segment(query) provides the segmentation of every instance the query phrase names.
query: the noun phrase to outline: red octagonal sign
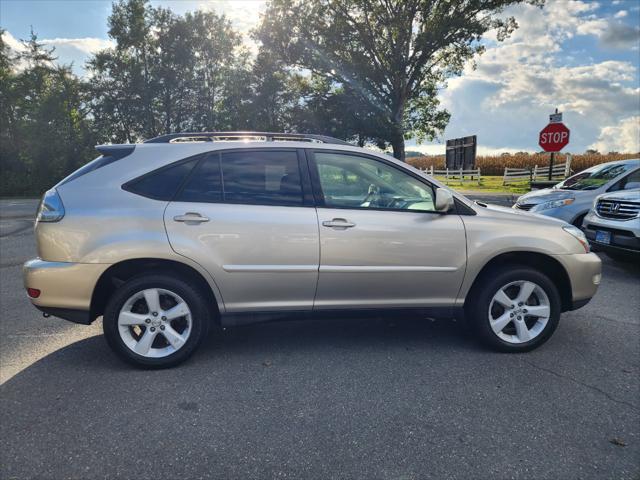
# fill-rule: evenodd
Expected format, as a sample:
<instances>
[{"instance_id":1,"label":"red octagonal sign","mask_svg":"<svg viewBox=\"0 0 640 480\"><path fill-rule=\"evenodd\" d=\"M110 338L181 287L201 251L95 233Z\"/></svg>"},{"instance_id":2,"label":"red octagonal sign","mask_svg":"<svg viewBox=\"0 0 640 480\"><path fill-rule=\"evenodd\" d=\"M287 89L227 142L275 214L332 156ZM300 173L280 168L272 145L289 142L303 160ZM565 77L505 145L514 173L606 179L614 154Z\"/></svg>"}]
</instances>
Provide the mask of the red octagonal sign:
<instances>
[{"instance_id":1,"label":"red octagonal sign","mask_svg":"<svg viewBox=\"0 0 640 480\"><path fill-rule=\"evenodd\" d=\"M550 123L540 132L539 139L539 144L545 152L558 152L569 143L570 130L562 123Z\"/></svg>"}]
</instances>

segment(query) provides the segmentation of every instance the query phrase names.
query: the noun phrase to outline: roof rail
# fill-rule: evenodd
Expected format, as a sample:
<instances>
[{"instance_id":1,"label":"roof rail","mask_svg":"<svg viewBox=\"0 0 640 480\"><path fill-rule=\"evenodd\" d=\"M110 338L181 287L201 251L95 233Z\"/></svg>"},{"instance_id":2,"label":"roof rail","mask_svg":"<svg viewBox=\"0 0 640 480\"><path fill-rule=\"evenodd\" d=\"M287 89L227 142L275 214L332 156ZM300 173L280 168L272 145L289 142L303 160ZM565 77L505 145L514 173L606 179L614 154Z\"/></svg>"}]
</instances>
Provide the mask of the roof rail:
<instances>
[{"instance_id":1,"label":"roof rail","mask_svg":"<svg viewBox=\"0 0 640 480\"><path fill-rule=\"evenodd\" d=\"M264 141L268 142L279 141L296 141L344 145L352 145L347 142L329 136L310 134L286 133L263 132L241 131L233 131L229 132L193 132L166 134L145 141L144 143L174 143L197 142L234 141Z\"/></svg>"}]
</instances>

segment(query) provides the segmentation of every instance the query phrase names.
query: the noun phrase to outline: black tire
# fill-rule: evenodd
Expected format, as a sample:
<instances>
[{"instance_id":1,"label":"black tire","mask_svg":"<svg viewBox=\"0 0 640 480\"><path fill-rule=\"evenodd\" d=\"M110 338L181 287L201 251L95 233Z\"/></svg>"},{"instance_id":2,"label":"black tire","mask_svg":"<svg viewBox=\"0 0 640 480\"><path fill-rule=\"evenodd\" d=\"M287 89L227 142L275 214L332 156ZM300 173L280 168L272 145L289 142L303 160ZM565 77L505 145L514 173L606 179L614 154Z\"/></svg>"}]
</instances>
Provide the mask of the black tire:
<instances>
[{"instance_id":1,"label":"black tire","mask_svg":"<svg viewBox=\"0 0 640 480\"><path fill-rule=\"evenodd\" d=\"M479 338L484 344L497 351L513 353L530 351L538 347L547 341L558 326L561 310L561 297L554 283L544 274L528 266L516 265L509 265L496 268L479 278L471 293L470 301L465 305L465 315ZM550 314L548 322L542 331L534 338L528 342L515 344L508 342L497 336L492 329L489 320L489 308L494 295L507 284L521 280L533 282L539 286L547 295L550 305Z\"/></svg>"},{"instance_id":2,"label":"black tire","mask_svg":"<svg viewBox=\"0 0 640 480\"><path fill-rule=\"evenodd\" d=\"M583 229L582 226L584 219L585 218L587 214L585 213L583 214L578 216L571 224L582 230Z\"/></svg>"},{"instance_id":3,"label":"black tire","mask_svg":"<svg viewBox=\"0 0 640 480\"><path fill-rule=\"evenodd\" d=\"M137 276L131 279L121 286L108 301L103 317L103 332L110 347L122 360L139 367L152 369L167 368L178 365L189 358L207 335L211 321L211 311L205 294L185 281L168 272L155 272ZM129 348L120 336L118 324L118 317L121 309L129 298L138 292L151 288L159 288L173 292L181 297L187 304L191 312L191 332L187 340L181 347L171 354L160 358L151 358L140 355Z\"/></svg>"}]
</instances>

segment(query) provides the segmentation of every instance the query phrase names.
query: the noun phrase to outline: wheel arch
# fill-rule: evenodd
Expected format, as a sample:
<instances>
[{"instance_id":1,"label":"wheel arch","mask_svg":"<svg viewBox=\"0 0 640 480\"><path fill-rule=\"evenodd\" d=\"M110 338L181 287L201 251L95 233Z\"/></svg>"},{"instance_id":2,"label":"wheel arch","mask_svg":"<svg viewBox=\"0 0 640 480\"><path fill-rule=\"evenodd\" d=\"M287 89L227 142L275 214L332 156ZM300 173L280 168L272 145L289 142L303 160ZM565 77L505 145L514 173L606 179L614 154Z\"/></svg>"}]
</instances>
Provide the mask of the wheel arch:
<instances>
[{"instance_id":1,"label":"wheel arch","mask_svg":"<svg viewBox=\"0 0 640 480\"><path fill-rule=\"evenodd\" d=\"M589 212L589 209L582 211L575 215L569 223L580 228L581 228L582 222L581 220L580 225L576 225L576 222L580 219L584 220L584 219Z\"/></svg>"},{"instance_id":2,"label":"wheel arch","mask_svg":"<svg viewBox=\"0 0 640 480\"><path fill-rule=\"evenodd\" d=\"M97 317L103 314L108 300L121 284L143 272L162 271L168 271L189 280L206 294L212 310L212 315L216 323L220 322L221 304L209 282L202 273L195 268L185 263L174 260L155 258L139 258L125 260L114 264L104 271L98 280L92 294L90 310L90 322L94 321Z\"/></svg>"},{"instance_id":3,"label":"wheel arch","mask_svg":"<svg viewBox=\"0 0 640 480\"><path fill-rule=\"evenodd\" d=\"M478 287L482 284L483 280L495 269L509 265L518 265L530 267L543 273L557 286L561 299L561 308L562 312L572 309L572 288L569 276L562 264L552 257L539 252L521 251L503 253L496 256L489 260L482 268L476 276L465 298L464 306L466 308Z\"/></svg>"}]
</instances>

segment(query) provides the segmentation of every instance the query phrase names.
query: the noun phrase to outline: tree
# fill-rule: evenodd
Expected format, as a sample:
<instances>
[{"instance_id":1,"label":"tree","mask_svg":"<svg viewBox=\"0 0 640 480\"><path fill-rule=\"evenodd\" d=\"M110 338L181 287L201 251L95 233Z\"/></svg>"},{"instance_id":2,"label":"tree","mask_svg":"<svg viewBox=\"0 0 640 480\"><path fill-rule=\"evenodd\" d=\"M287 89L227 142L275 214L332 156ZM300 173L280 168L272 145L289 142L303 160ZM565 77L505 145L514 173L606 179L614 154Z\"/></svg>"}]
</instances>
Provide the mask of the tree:
<instances>
[{"instance_id":1,"label":"tree","mask_svg":"<svg viewBox=\"0 0 640 480\"><path fill-rule=\"evenodd\" d=\"M246 128L249 87L248 53L242 46L241 36L233 30L230 22L225 16L210 12L198 11L179 16L167 9L150 7L148 0L120 0L114 4L109 21L109 35L116 43L115 47L99 52L89 63L94 100L92 106L99 130L109 133L110 140L116 142L131 142L171 132Z\"/></svg>"},{"instance_id":2,"label":"tree","mask_svg":"<svg viewBox=\"0 0 640 480\"><path fill-rule=\"evenodd\" d=\"M72 73L69 65L54 66L54 50L39 42L35 33L31 32L30 38L22 42L24 47L16 56L12 55L4 43L0 43L0 97L2 101L2 125L0 136L0 193L5 194L19 194L41 192L87 161L91 157L95 140L92 136L83 85ZM18 59L24 68L19 71L15 68Z\"/></svg>"},{"instance_id":3,"label":"tree","mask_svg":"<svg viewBox=\"0 0 640 480\"><path fill-rule=\"evenodd\" d=\"M514 18L500 19L499 14L509 5L525 2L541 5L544 0L271 0L256 35L265 48L278 55L290 66L307 70L324 78L350 96L351 104L366 123L360 129L380 143L390 143L396 157L404 160L404 139L409 136L431 139L445 128L450 115L439 106L436 94L448 77L461 73L466 63L484 49L478 40L489 30L496 29L498 40L502 40L517 27Z\"/></svg>"}]
</instances>

